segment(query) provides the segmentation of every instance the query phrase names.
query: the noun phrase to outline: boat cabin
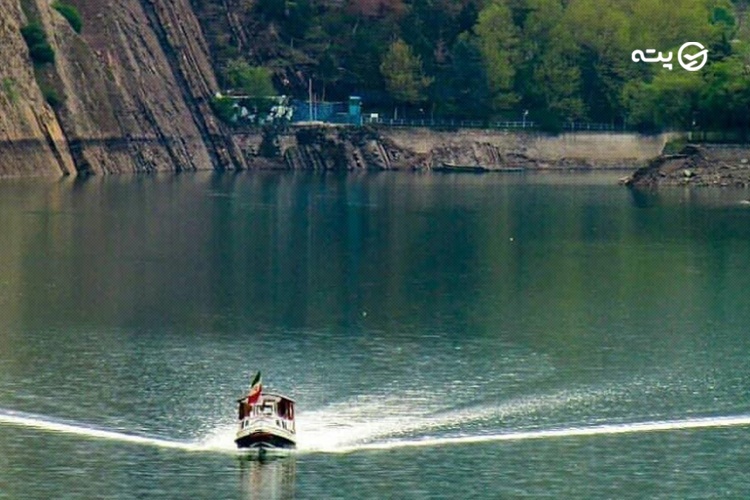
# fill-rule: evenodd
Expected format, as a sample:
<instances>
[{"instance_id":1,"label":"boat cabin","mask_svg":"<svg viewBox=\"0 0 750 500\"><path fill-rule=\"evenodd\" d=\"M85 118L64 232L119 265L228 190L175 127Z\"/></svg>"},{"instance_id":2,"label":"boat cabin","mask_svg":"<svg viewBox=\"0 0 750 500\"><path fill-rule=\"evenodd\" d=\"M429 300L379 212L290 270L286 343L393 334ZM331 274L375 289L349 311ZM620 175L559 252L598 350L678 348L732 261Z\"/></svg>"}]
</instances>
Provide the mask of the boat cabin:
<instances>
[{"instance_id":1,"label":"boat cabin","mask_svg":"<svg viewBox=\"0 0 750 500\"><path fill-rule=\"evenodd\" d=\"M255 403L251 404L248 401L249 396L239 400L239 423L235 441L239 448L254 448L262 450L271 449L290 449L296 447L295 403L292 399L279 394L263 392Z\"/></svg>"},{"instance_id":2,"label":"boat cabin","mask_svg":"<svg viewBox=\"0 0 750 500\"><path fill-rule=\"evenodd\" d=\"M239 400L239 419L242 420L248 417L255 418L280 418L294 422L294 408L295 402L291 399L283 395L270 393L263 393L259 401L254 404L249 404L246 398Z\"/></svg>"}]
</instances>

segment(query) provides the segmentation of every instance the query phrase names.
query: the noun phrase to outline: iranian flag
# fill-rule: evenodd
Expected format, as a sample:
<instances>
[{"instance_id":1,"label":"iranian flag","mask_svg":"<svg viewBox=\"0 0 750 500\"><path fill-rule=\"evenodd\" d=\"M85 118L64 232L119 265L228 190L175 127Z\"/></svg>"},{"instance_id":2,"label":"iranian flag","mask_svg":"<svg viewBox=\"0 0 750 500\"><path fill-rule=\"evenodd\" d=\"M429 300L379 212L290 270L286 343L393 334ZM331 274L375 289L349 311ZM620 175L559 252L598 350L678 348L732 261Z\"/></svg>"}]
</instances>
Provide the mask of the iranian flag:
<instances>
[{"instance_id":1,"label":"iranian flag","mask_svg":"<svg viewBox=\"0 0 750 500\"><path fill-rule=\"evenodd\" d=\"M261 374L259 370L253 379L250 387L250 391L247 399L249 404L256 404L260 399L262 390Z\"/></svg>"}]
</instances>

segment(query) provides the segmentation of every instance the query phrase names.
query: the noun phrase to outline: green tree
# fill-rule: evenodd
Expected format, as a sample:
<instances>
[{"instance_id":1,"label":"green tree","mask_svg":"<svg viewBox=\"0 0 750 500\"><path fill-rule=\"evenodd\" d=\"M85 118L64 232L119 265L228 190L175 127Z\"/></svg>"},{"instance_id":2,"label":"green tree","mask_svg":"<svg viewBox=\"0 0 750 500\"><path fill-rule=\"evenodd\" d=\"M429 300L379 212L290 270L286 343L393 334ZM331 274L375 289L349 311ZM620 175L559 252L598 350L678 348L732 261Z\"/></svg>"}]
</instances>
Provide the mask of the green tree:
<instances>
[{"instance_id":1,"label":"green tree","mask_svg":"<svg viewBox=\"0 0 750 500\"><path fill-rule=\"evenodd\" d=\"M46 35L41 25L37 22L33 22L21 28L21 33L29 49L30 55L34 63L41 64L50 63L54 63L55 58L55 54L53 49L48 42Z\"/></svg>"},{"instance_id":2,"label":"green tree","mask_svg":"<svg viewBox=\"0 0 750 500\"><path fill-rule=\"evenodd\" d=\"M409 46L402 39L398 39L391 44L379 68L385 80L386 89L396 102L404 104L416 104L422 102L426 99L426 90L432 82L432 79L425 76L423 71L421 59L415 55Z\"/></svg>"},{"instance_id":3,"label":"green tree","mask_svg":"<svg viewBox=\"0 0 750 500\"><path fill-rule=\"evenodd\" d=\"M263 67L251 66L246 61L234 59L228 63L225 72L225 78L228 85L232 88L241 92L249 97L262 98L272 96L276 94L269 70Z\"/></svg>"},{"instance_id":4,"label":"green tree","mask_svg":"<svg viewBox=\"0 0 750 500\"><path fill-rule=\"evenodd\" d=\"M585 105L580 96L582 82L580 69L563 50L550 50L541 58L541 62L535 69L533 76L533 96L537 104L537 119L543 127L558 130L564 121L577 120L584 116Z\"/></svg>"},{"instance_id":5,"label":"green tree","mask_svg":"<svg viewBox=\"0 0 750 500\"><path fill-rule=\"evenodd\" d=\"M478 119L488 119L491 111L487 104L490 95L482 57L475 43L468 34L464 33L457 40L451 50L450 63L445 72L440 74L432 88L435 105L437 113L451 117Z\"/></svg>"},{"instance_id":6,"label":"green tree","mask_svg":"<svg viewBox=\"0 0 750 500\"><path fill-rule=\"evenodd\" d=\"M519 59L518 48L518 29L514 24L511 10L504 0L492 0L479 14L475 29L478 47L485 63L485 69L494 110L510 109L518 102L519 98L514 89L516 70L516 65Z\"/></svg>"},{"instance_id":7,"label":"green tree","mask_svg":"<svg viewBox=\"0 0 750 500\"><path fill-rule=\"evenodd\" d=\"M720 29L710 22L714 8L713 4L724 3L711 0L671 0L668 7L660 0L634 0L628 12L628 17L632 19L632 38L634 43L643 48L654 48L665 51L679 46L688 41L697 41L709 45L720 33ZM717 13L721 22L731 23L725 12Z\"/></svg>"},{"instance_id":8,"label":"green tree","mask_svg":"<svg viewBox=\"0 0 750 500\"><path fill-rule=\"evenodd\" d=\"M222 121L226 123L232 123L235 121L236 111L234 106L234 102L231 98L216 96L210 100L210 105L216 116Z\"/></svg>"},{"instance_id":9,"label":"green tree","mask_svg":"<svg viewBox=\"0 0 750 500\"><path fill-rule=\"evenodd\" d=\"M621 0L572 0L568 6L562 19L560 29L570 33L578 49L576 65L581 73L581 99L586 105L588 118L595 121L602 122L621 120L623 116L622 89L626 81L639 77L639 66L633 63L630 56L632 49L630 38L631 30L631 16L624 10L626 3Z\"/></svg>"},{"instance_id":10,"label":"green tree","mask_svg":"<svg viewBox=\"0 0 750 500\"><path fill-rule=\"evenodd\" d=\"M579 64L580 50L572 33L562 25L564 6L561 0L525 0L516 5L516 9L525 15L515 15L522 20L520 38L520 53L524 55L517 65L516 90L520 95L523 108L531 110L533 120L547 130L559 130L565 121L580 119L584 114L585 106L581 98L582 80Z\"/></svg>"},{"instance_id":11,"label":"green tree","mask_svg":"<svg viewBox=\"0 0 750 500\"><path fill-rule=\"evenodd\" d=\"M74 31L80 34L82 29L83 24L81 16L78 10L75 6L58 1L52 2L52 7L60 13L68 22Z\"/></svg>"},{"instance_id":12,"label":"green tree","mask_svg":"<svg viewBox=\"0 0 750 500\"><path fill-rule=\"evenodd\" d=\"M369 17L374 17L383 16L389 13L399 13L404 10L404 6L402 0L350 0L348 7L351 11L357 15Z\"/></svg>"},{"instance_id":13,"label":"green tree","mask_svg":"<svg viewBox=\"0 0 750 500\"><path fill-rule=\"evenodd\" d=\"M700 111L698 116L700 128L725 129L740 129L747 131L750 126L750 117L748 113L750 106L750 71L743 61L741 57L733 56L712 64L704 74L704 83L700 97Z\"/></svg>"},{"instance_id":14,"label":"green tree","mask_svg":"<svg viewBox=\"0 0 750 500\"><path fill-rule=\"evenodd\" d=\"M335 54L331 49L322 54L318 61L318 66L316 69L316 75L318 80L323 82L322 98L325 102L326 96L326 87L331 84L337 81L340 73L339 64L335 58Z\"/></svg>"},{"instance_id":15,"label":"green tree","mask_svg":"<svg viewBox=\"0 0 750 500\"><path fill-rule=\"evenodd\" d=\"M642 129L648 130L675 127L684 129L690 128L698 110L701 91L704 83L700 74L681 71L677 72L664 70L659 73L650 84L642 81L633 81L624 86L623 93L624 101L628 114L630 123Z\"/></svg>"}]
</instances>

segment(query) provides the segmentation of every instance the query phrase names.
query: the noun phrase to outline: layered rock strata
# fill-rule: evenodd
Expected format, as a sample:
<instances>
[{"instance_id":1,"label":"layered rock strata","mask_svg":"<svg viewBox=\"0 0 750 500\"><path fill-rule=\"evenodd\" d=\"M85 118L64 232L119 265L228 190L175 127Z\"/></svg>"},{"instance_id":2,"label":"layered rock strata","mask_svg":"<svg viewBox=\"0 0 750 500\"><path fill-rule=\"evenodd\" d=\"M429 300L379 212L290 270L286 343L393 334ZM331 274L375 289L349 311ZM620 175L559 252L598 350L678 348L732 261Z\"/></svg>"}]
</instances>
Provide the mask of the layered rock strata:
<instances>
[{"instance_id":1,"label":"layered rock strata","mask_svg":"<svg viewBox=\"0 0 750 500\"><path fill-rule=\"evenodd\" d=\"M44 0L23 0L23 9L18 0L0 0L0 64L3 87L0 96L0 175L142 172L242 168L245 162L232 140L210 110L209 101L218 89L201 29L187 0L114 0L110 2L74 1L84 20L82 34L76 33L65 19ZM33 21L41 25L55 54L55 63L33 65L19 28ZM41 88L54 96L54 110L43 98Z\"/></svg>"}]
</instances>

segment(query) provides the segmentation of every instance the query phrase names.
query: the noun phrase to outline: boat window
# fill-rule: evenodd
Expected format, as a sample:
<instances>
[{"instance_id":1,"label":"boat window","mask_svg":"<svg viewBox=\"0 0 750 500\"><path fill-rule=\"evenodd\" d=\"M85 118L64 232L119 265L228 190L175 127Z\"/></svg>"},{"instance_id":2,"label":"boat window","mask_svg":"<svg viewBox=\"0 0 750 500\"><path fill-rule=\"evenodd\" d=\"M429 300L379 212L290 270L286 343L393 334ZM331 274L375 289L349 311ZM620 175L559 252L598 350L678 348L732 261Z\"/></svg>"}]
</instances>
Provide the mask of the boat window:
<instances>
[{"instance_id":1,"label":"boat window","mask_svg":"<svg viewBox=\"0 0 750 500\"><path fill-rule=\"evenodd\" d=\"M277 411L278 415L284 418L289 418L287 417L288 409L288 405L286 401L283 400L278 403Z\"/></svg>"}]
</instances>

